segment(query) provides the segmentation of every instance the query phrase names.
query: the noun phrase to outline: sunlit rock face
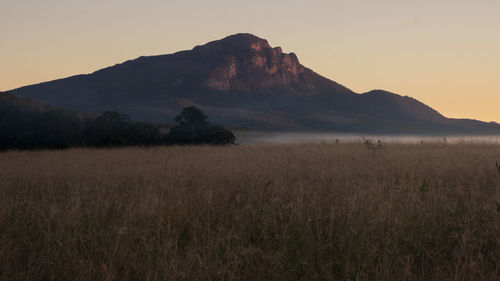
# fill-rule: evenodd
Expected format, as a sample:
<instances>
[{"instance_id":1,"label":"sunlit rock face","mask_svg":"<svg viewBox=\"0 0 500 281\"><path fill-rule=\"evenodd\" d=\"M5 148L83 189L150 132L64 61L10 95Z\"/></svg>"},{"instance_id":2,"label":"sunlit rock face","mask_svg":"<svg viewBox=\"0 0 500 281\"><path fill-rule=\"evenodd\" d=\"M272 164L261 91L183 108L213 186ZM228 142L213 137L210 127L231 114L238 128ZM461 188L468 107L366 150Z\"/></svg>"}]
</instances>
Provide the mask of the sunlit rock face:
<instances>
[{"instance_id":1,"label":"sunlit rock face","mask_svg":"<svg viewBox=\"0 0 500 281\"><path fill-rule=\"evenodd\" d=\"M291 54L283 53L280 47L272 48L266 40L257 37L249 34L237 34L205 45L196 47L194 51L206 56L223 56L218 65L214 67L204 83L204 86L211 89L221 91L236 91L243 92L259 90L263 92L269 92L269 88L275 89L291 87L293 83L301 83L306 84L308 80L305 74L306 68L301 65L296 55L292 53ZM251 79L254 77L258 77L258 79Z\"/></svg>"},{"instance_id":2,"label":"sunlit rock face","mask_svg":"<svg viewBox=\"0 0 500 281\"><path fill-rule=\"evenodd\" d=\"M213 69L208 76L207 80L205 81L204 86L215 90L222 91L227 91L231 89L231 79L237 76L237 67L236 58L233 56L228 56L221 65Z\"/></svg>"}]
</instances>

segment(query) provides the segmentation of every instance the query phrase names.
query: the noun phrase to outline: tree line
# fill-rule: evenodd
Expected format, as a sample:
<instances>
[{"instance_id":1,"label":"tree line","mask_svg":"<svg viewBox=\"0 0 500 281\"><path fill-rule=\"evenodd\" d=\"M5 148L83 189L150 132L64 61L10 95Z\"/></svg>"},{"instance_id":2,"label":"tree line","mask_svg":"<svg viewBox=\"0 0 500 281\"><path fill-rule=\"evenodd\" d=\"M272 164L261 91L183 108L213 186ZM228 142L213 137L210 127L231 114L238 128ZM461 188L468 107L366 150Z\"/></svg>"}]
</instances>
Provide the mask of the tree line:
<instances>
[{"instance_id":1,"label":"tree line","mask_svg":"<svg viewBox=\"0 0 500 281\"><path fill-rule=\"evenodd\" d=\"M232 132L222 127L208 122L205 114L195 107L187 107L174 119L178 122L167 134L162 133L158 127L149 123L132 121L127 115L111 111L107 111L98 116L86 116L60 109L52 109L45 111L24 110L14 106L8 106L2 105L0 109L0 149L63 149L73 147L104 147L137 146L200 144L227 145L235 143L235 137Z\"/></svg>"}]
</instances>

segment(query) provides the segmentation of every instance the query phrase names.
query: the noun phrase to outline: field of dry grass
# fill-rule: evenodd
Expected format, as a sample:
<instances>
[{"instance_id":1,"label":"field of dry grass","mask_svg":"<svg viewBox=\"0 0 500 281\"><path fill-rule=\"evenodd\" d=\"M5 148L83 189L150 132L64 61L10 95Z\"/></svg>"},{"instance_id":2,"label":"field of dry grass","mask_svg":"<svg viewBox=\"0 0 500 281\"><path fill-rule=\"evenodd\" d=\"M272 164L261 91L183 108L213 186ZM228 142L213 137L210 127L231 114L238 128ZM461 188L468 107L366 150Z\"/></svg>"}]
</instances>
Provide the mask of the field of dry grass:
<instances>
[{"instance_id":1,"label":"field of dry grass","mask_svg":"<svg viewBox=\"0 0 500 281\"><path fill-rule=\"evenodd\" d=\"M73 149L64 151L0 152L0 280L387 280L500 280L500 175L494 163L500 160L500 146L483 144L387 144L384 149L370 150L362 144L293 144L220 147L178 147L103 149Z\"/></svg>"}]
</instances>

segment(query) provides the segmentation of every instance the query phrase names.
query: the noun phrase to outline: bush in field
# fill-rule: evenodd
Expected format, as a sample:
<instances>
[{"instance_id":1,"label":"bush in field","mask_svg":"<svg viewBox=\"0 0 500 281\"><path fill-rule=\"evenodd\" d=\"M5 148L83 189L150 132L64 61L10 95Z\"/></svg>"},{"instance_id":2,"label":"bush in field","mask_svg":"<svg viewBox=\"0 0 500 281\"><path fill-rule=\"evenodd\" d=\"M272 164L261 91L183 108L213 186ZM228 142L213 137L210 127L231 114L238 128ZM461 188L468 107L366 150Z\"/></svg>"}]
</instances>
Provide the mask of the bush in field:
<instances>
[{"instance_id":1,"label":"bush in field","mask_svg":"<svg viewBox=\"0 0 500 281\"><path fill-rule=\"evenodd\" d=\"M371 139L364 138L362 135L363 143L369 150L379 150L384 148L384 145L379 139L376 144L375 144L373 140Z\"/></svg>"},{"instance_id":2,"label":"bush in field","mask_svg":"<svg viewBox=\"0 0 500 281\"><path fill-rule=\"evenodd\" d=\"M174 119L178 124L172 128L166 136L166 142L169 144L207 144L226 145L235 143L235 137L233 133L221 126L212 124L207 121L207 116L202 111L192 105L191 107L187 107Z\"/></svg>"},{"instance_id":3,"label":"bush in field","mask_svg":"<svg viewBox=\"0 0 500 281\"><path fill-rule=\"evenodd\" d=\"M111 111L107 111L91 122L86 134L89 139L88 144L96 146L114 146L137 145L156 145L161 143L162 136L159 129L148 123L132 122L127 115L120 113Z\"/></svg>"},{"instance_id":4,"label":"bush in field","mask_svg":"<svg viewBox=\"0 0 500 281\"><path fill-rule=\"evenodd\" d=\"M43 148L67 148L84 144L83 140L84 138L84 131L85 125L83 121L79 116L63 110L59 109L49 111L43 114L38 121L38 123L34 131L37 146Z\"/></svg>"}]
</instances>

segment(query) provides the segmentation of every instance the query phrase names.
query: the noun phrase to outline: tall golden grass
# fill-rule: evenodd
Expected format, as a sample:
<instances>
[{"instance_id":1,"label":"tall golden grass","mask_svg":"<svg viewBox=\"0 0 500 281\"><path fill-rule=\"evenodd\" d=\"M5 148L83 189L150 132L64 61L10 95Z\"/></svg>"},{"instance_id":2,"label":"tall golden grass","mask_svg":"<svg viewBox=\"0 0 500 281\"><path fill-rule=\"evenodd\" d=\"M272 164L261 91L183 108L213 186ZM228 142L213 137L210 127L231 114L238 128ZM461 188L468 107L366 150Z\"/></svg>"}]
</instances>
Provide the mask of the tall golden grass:
<instances>
[{"instance_id":1,"label":"tall golden grass","mask_svg":"<svg viewBox=\"0 0 500 281\"><path fill-rule=\"evenodd\" d=\"M483 144L388 144L382 149L368 149L362 144L295 144L218 147L175 147L107 149L74 149L63 151L10 152L0 153L0 280L411 280L500 280L500 175L494 163L500 160L500 146Z\"/></svg>"}]
</instances>

